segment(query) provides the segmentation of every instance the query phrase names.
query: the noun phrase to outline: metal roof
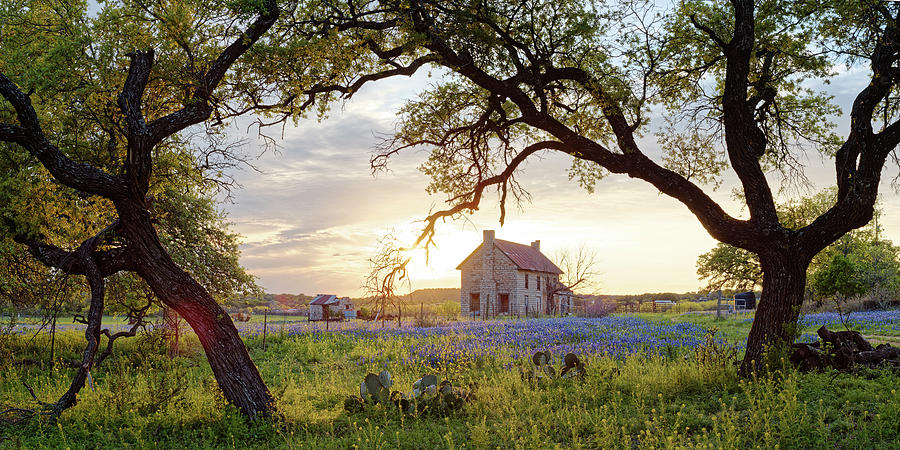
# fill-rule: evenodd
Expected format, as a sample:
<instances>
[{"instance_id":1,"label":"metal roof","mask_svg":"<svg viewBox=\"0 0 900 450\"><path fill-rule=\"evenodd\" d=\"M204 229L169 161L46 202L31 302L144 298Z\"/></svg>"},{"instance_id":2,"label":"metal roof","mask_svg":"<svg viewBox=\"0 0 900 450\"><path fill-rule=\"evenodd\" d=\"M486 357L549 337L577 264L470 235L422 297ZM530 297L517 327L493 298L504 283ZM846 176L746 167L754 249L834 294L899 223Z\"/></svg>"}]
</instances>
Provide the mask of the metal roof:
<instances>
[{"instance_id":1,"label":"metal roof","mask_svg":"<svg viewBox=\"0 0 900 450\"><path fill-rule=\"evenodd\" d=\"M326 305L336 303L337 299L336 295L324 294L318 294L308 305Z\"/></svg>"},{"instance_id":2,"label":"metal roof","mask_svg":"<svg viewBox=\"0 0 900 450\"><path fill-rule=\"evenodd\" d=\"M494 239L494 246L509 258L520 270L526 270L558 274L564 273L542 253L529 245L525 245L498 239ZM458 269L482 248L483 243L456 267Z\"/></svg>"}]
</instances>

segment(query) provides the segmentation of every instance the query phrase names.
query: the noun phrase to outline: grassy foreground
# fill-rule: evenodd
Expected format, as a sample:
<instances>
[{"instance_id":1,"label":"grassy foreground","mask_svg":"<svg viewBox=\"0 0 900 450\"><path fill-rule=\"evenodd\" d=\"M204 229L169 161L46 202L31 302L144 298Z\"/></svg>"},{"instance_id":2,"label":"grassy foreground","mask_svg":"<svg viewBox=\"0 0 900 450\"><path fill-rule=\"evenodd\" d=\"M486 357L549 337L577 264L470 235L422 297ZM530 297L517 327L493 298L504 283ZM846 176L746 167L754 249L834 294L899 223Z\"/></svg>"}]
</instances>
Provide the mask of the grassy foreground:
<instances>
[{"instance_id":1,"label":"grassy foreground","mask_svg":"<svg viewBox=\"0 0 900 450\"><path fill-rule=\"evenodd\" d=\"M697 330L714 325L724 330L726 341L739 343L750 327L746 319L715 322L710 316L684 316L662 318L608 318L592 321L561 319L537 320L478 328L459 327L446 331L329 333L300 330L268 337L266 350L252 332L246 339L252 355L278 403L282 421L249 423L222 400L197 342L184 339L180 357L169 358L157 334L149 333L119 346L115 355L93 374L93 388L85 387L76 407L64 413L57 424L35 419L20 425L0 425L0 448L459 448L900 448L900 374L890 370L862 370L853 374L825 373L801 374L787 368L753 380L738 380L733 365L718 355L728 344L697 339ZM344 398L357 392L364 374L386 369L392 372L396 389L406 392L423 373L432 372L461 384L478 383L475 401L447 417L405 415L390 407L372 406L363 412L349 413L343 409ZM55 400L67 387L72 370L14 364L26 358L46 359L46 336L17 335L0 342L0 405L35 406L22 382L27 382L42 401ZM531 346L559 349L574 345L586 350L587 375L584 381L560 380L535 386L521 380L515 358ZM80 335L72 330L60 336L58 356L74 360L83 346ZM585 347L574 339L609 340L616 329L625 337L610 346ZM670 320L690 323L673 327Z\"/></svg>"}]
</instances>

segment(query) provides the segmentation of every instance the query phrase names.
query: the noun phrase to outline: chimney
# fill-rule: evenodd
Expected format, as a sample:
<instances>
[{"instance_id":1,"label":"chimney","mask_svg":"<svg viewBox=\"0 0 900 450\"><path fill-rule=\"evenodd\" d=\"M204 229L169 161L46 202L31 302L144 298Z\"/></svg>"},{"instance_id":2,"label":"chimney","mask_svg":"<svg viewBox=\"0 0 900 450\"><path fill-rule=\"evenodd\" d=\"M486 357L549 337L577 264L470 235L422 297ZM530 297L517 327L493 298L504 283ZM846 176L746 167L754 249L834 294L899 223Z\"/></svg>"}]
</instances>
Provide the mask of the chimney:
<instances>
[{"instance_id":1,"label":"chimney","mask_svg":"<svg viewBox=\"0 0 900 450\"><path fill-rule=\"evenodd\" d=\"M482 258L482 271L483 279L493 279L493 275L492 271L493 265L494 241L495 234L494 230L484 230L483 233Z\"/></svg>"},{"instance_id":2,"label":"chimney","mask_svg":"<svg viewBox=\"0 0 900 450\"><path fill-rule=\"evenodd\" d=\"M495 299L496 283L493 270L493 260L495 233L494 230L483 230L482 259L482 269L480 291L481 311L485 314L491 314L491 308Z\"/></svg>"},{"instance_id":3,"label":"chimney","mask_svg":"<svg viewBox=\"0 0 900 450\"><path fill-rule=\"evenodd\" d=\"M540 240L536 240L531 243L531 247L538 251L540 251Z\"/></svg>"}]
</instances>

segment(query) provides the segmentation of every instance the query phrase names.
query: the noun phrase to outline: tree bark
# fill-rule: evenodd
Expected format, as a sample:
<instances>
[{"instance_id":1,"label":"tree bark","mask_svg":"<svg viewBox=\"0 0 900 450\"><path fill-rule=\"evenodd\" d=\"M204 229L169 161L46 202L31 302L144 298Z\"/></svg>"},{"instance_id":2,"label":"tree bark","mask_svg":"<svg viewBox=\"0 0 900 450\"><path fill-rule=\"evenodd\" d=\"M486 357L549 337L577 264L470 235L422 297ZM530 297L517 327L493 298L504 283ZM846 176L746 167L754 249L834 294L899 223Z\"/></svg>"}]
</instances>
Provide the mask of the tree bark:
<instances>
[{"instance_id":1,"label":"tree bark","mask_svg":"<svg viewBox=\"0 0 900 450\"><path fill-rule=\"evenodd\" d=\"M113 175L100 168L70 159L42 131L41 122L28 95L0 72L0 95L14 107L19 125L0 123L0 141L15 143L25 148L62 184L87 194L102 196L113 201L122 224L119 230L125 241L126 253L100 252L99 257L117 256L129 262L108 267L104 259L93 260L93 247L81 254L78 261L70 261L66 252L53 246L36 244L29 245L35 256L43 261L64 258L66 273L85 273L85 260L91 267L89 276L100 276L99 283L91 278L92 300L92 316L98 319L88 327L87 336L89 344L85 351L82 366L70 390L60 401L60 405L73 404L77 391L83 385L99 343L99 316L102 312L102 277L129 268L142 277L161 301L185 318L197 334L225 398L250 417L272 415L274 403L229 316L191 276L176 265L160 242L151 220L146 198L153 171L153 151L160 142L189 127L207 121L214 110L212 93L235 62L268 31L281 14L275 0L265 0L259 7L257 16L207 67L192 84L196 87L185 107L146 123L142 102L154 61L153 49L128 53L131 61L127 78L117 100L126 125L127 155L123 175ZM87 240L88 248L99 241ZM94 309L94 300L101 303Z\"/></svg>"},{"instance_id":2,"label":"tree bark","mask_svg":"<svg viewBox=\"0 0 900 450\"><path fill-rule=\"evenodd\" d=\"M85 336L88 343L83 353L82 360L70 384L69 388L54 405L53 410L54 414L58 416L65 410L77 404L77 395L83 387L87 379L90 370L94 365L96 352L99 348L105 292L105 282L101 274L92 261L85 264L89 269L86 276L90 287L91 297ZM91 257L85 255L86 259ZM92 247L89 251L93 251Z\"/></svg>"},{"instance_id":3,"label":"tree bark","mask_svg":"<svg viewBox=\"0 0 900 450\"><path fill-rule=\"evenodd\" d=\"M796 254L781 254L760 259L763 272L763 284L762 297L758 305L747 342L745 355L739 371L745 376L764 368L766 353L783 345L790 346L794 336L794 327L797 321L804 296L806 279L806 271L810 263L810 259Z\"/></svg>"},{"instance_id":4,"label":"tree bark","mask_svg":"<svg viewBox=\"0 0 900 450\"><path fill-rule=\"evenodd\" d=\"M274 413L274 401L251 358L230 317L196 280L176 265L162 245L150 220L149 212L144 208L135 208L131 204L117 203L117 208L122 221L122 232L125 236L134 259L137 273L145 280L156 295L165 305L173 309L187 321L199 338L218 384L226 399L249 417L268 417Z\"/></svg>"}]
</instances>

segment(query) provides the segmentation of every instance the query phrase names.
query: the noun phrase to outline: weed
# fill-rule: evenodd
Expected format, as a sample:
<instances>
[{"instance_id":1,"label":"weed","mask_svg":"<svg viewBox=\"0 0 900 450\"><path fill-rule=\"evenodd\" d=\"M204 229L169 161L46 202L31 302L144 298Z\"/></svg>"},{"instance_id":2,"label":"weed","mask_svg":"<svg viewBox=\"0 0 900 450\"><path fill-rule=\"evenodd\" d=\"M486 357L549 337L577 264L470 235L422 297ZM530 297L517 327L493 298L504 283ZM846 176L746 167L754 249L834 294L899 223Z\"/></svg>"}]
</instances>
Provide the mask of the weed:
<instances>
[{"instance_id":1,"label":"weed","mask_svg":"<svg viewBox=\"0 0 900 450\"><path fill-rule=\"evenodd\" d=\"M708 330L702 343L695 347L694 351L694 355L697 367L704 379L709 381L721 379L730 376L730 369L733 369L737 356L737 348L728 344L716 336L719 331L718 327L713 327Z\"/></svg>"},{"instance_id":2,"label":"weed","mask_svg":"<svg viewBox=\"0 0 900 450\"><path fill-rule=\"evenodd\" d=\"M123 342L105 364L93 371L96 389L84 388L76 406L64 413L56 426L35 419L21 426L0 428L1 445L29 448L59 447L220 448L445 448L449 447L504 448L896 448L895 436L900 432L900 375L890 370L871 370L862 376L840 373L798 373L789 369L738 381L731 363L741 350L732 345L751 324L731 319L720 322L721 328L696 337L694 328L614 316L610 318L536 321L517 326L513 321L490 328L458 326L443 334L414 330L377 334L291 332L264 351L256 337L247 338L251 354L279 404L280 422L246 421L236 409L226 404L201 353L185 352L171 359L152 335ZM428 369L410 355L426 348L439 353L442 363L435 376L457 380L462 385L478 382L477 396L453 414L399 414L396 408L366 407L364 411L346 412L343 405L348 393L357 392L366 374L390 368L394 386L413 386ZM616 337L603 324L622 325L616 352L578 352L587 369L583 382L548 383L540 389L529 389L515 370L518 351L542 336L559 347L611 348L598 340ZM0 375L0 404L25 405L32 401L20 383L27 380L41 399L50 400L66 390L72 369L45 370L37 366L11 366ZM490 331L493 353L464 364L454 359L455 344L478 345L470 333ZM46 343L39 338L13 340L11 346L17 358L41 356ZM75 357L83 347L83 335L65 331L57 337L62 358ZM632 345L622 337L644 329L656 334L652 345ZM673 342L684 341L679 357L669 358L656 342ZM711 317L691 318L708 327ZM578 335L565 327L576 327L587 332ZM531 348L527 357L546 347ZM554 349L557 359L566 352ZM592 340L590 346L574 339ZM196 339L188 334L182 342Z\"/></svg>"}]
</instances>

